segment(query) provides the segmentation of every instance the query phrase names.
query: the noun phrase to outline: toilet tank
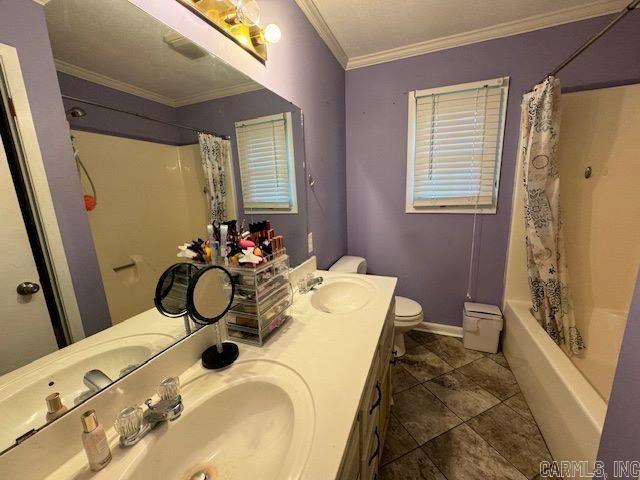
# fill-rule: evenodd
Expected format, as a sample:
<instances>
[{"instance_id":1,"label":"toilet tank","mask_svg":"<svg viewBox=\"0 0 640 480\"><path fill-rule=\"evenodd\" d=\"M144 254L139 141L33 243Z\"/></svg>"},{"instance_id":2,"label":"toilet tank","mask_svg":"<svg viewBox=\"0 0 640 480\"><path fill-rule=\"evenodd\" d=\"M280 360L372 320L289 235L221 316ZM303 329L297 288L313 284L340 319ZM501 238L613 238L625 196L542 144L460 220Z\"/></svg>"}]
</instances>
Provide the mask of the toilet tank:
<instances>
[{"instance_id":1,"label":"toilet tank","mask_svg":"<svg viewBox=\"0 0 640 480\"><path fill-rule=\"evenodd\" d=\"M342 257L332 265L329 269L329 271L339 272L346 273L350 273L367 274L367 264L366 260L362 257L354 256L347 256Z\"/></svg>"}]
</instances>

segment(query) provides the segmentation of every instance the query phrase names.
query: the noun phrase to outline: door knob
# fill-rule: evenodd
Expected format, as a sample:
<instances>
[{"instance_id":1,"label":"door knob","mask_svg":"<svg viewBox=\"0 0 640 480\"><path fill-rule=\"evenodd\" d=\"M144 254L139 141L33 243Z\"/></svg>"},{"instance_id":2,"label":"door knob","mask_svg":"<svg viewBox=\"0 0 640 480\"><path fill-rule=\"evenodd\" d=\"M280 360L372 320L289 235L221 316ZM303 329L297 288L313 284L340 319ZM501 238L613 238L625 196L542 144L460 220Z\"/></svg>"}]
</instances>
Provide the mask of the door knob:
<instances>
[{"instance_id":1,"label":"door knob","mask_svg":"<svg viewBox=\"0 0 640 480\"><path fill-rule=\"evenodd\" d=\"M23 282L18 285L16 290L18 294L23 296L30 295L37 293L40 289L40 285L36 283L30 282Z\"/></svg>"}]
</instances>

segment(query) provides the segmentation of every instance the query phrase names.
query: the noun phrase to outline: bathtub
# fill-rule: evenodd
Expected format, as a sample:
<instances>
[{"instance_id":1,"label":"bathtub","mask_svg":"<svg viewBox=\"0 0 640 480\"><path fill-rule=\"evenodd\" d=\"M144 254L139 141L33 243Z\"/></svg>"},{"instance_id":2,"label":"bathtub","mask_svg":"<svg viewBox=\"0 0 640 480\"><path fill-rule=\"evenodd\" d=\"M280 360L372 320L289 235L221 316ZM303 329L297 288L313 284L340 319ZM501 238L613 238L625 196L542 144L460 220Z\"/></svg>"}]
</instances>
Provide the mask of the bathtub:
<instances>
[{"instance_id":1,"label":"bathtub","mask_svg":"<svg viewBox=\"0 0 640 480\"><path fill-rule=\"evenodd\" d=\"M503 350L552 455L555 460L594 461L596 457L605 417L607 405L603 398L564 352L550 338L531 314L529 302L514 300L506 300L504 307L505 328L503 342Z\"/></svg>"},{"instance_id":2,"label":"bathtub","mask_svg":"<svg viewBox=\"0 0 640 480\"><path fill-rule=\"evenodd\" d=\"M584 355L571 357L572 361L608 404L627 319L627 314L624 312L601 308L595 308L585 316L583 321L579 326L587 347Z\"/></svg>"}]
</instances>

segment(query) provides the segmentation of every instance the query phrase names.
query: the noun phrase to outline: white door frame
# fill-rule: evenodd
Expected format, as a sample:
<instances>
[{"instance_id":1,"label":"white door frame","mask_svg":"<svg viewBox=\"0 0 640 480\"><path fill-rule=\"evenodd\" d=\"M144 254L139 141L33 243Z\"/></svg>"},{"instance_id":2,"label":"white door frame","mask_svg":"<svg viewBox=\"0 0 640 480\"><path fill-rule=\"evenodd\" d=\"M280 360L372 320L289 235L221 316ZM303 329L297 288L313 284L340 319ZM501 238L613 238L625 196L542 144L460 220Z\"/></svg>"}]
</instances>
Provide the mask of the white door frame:
<instances>
[{"instance_id":1,"label":"white door frame","mask_svg":"<svg viewBox=\"0 0 640 480\"><path fill-rule=\"evenodd\" d=\"M58 294L60 301L62 319L66 326L71 342L76 342L86 337L84 330L58 223L34 124L17 52L14 47L0 43L0 69L15 111L15 122L18 133L17 141L23 153L26 166L26 180L33 194L36 212L43 234L46 252L51 264L51 281Z\"/></svg>"}]
</instances>

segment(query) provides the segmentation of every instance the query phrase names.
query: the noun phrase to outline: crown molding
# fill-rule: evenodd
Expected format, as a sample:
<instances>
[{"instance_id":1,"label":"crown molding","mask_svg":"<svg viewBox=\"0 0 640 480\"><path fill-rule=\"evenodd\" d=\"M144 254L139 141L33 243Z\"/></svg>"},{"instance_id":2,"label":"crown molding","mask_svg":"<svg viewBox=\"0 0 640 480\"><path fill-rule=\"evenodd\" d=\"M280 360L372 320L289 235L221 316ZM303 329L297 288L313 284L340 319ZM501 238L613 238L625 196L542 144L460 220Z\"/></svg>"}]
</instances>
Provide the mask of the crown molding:
<instances>
[{"instance_id":1,"label":"crown molding","mask_svg":"<svg viewBox=\"0 0 640 480\"><path fill-rule=\"evenodd\" d=\"M346 68L348 70L379 64L479 42L501 38L587 19L620 11L628 3L624 0L601 0L587 4L529 17L467 32L369 54L349 58Z\"/></svg>"},{"instance_id":2,"label":"crown molding","mask_svg":"<svg viewBox=\"0 0 640 480\"><path fill-rule=\"evenodd\" d=\"M342 66L343 68L347 68L348 59L347 55L329 27L313 1L314 0L295 0L297 4L334 56Z\"/></svg>"},{"instance_id":3,"label":"crown molding","mask_svg":"<svg viewBox=\"0 0 640 480\"><path fill-rule=\"evenodd\" d=\"M33 0L34 2L44 6L45 5L48 3L49 3L50 0Z\"/></svg>"},{"instance_id":4,"label":"crown molding","mask_svg":"<svg viewBox=\"0 0 640 480\"><path fill-rule=\"evenodd\" d=\"M111 88L169 106L174 106L174 99L115 79L63 61L55 59L56 70L60 72Z\"/></svg>"},{"instance_id":5,"label":"crown molding","mask_svg":"<svg viewBox=\"0 0 640 480\"><path fill-rule=\"evenodd\" d=\"M55 65L57 71L89 81L97 84L140 97L175 108L189 105L211 100L254 91L265 88L254 82L247 82L228 87L211 90L199 94L176 98L169 97L138 87L63 61L55 59Z\"/></svg>"},{"instance_id":6,"label":"crown molding","mask_svg":"<svg viewBox=\"0 0 640 480\"><path fill-rule=\"evenodd\" d=\"M235 85L228 87L217 89L211 91L189 96L182 97L178 98L173 101L175 107L180 107L199 103L207 101L231 96L250 92L264 89L264 87L254 82L247 82Z\"/></svg>"}]
</instances>

